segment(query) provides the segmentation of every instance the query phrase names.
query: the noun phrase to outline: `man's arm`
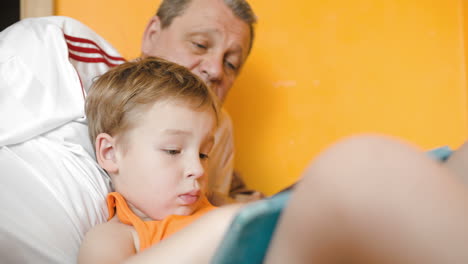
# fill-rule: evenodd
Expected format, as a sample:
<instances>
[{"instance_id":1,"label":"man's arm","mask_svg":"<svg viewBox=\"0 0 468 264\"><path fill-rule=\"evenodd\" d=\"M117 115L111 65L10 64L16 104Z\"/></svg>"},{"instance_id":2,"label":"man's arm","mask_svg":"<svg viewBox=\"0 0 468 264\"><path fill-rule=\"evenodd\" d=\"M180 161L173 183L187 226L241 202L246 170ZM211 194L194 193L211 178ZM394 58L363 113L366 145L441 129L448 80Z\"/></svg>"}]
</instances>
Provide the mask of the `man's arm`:
<instances>
[{"instance_id":1,"label":"man's arm","mask_svg":"<svg viewBox=\"0 0 468 264\"><path fill-rule=\"evenodd\" d=\"M248 190L240 175L234 171L234 144L233 127L231 119L227 111L223 108L220 113L218 128L215 137L215 145L210 155L210 167L208 172L209 178L208 188L210 193L209 198L211 203L218 206L234 202L241 202L257 200L264 195L253 190Z\"/></svg>"},{"instance_id":2,"label":"man's arm","mask_svg":"<svg viewBox=\"0 0 468 264\"><path fill-rule=\"evenodd\" d=\"M264 194L258 191L251 189L248 188L241 176L239 172L234 170L232 178L231 183L229 194L229 196L237 202L246 202L255 201L265 197Z\"/></svg>"}]
</instances>

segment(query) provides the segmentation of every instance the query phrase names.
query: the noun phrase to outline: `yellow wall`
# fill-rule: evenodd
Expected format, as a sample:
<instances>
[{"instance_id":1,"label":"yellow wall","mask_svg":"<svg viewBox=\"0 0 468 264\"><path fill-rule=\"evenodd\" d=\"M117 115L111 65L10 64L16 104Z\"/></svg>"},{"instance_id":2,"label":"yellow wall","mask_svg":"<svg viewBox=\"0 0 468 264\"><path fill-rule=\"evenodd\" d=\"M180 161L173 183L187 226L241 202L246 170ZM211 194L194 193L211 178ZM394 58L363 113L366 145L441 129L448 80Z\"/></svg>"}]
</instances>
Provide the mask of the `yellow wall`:
<instances>
[{"instance_id":1,"label":"yellow wall","mask_svg":"<svg viewBox=\"0 0 468 264\"><path fill-rule=\"evenodd\" d=\"M309 160L331 143L342 137L361 132L380 132L403 138L425 148L443 145L458 146L465 140L467 132L467 107L464 30L463 0L406 1L402 0L308 1L250 0L259 18L256 43L248 62L227 100L226 105L234 120L237 153L236 166L245 177L249 185L270 194L295 181ZM149 0L144 1L114 0L110 1L74 0L56 0L56 14L72 16L86 23L112 43L129 59L138 55L141 34L147 20L153 13L159 1Z\"/></svg>"},{"instance_id":2,"label":"yellow wall","mask_svg":"<svg viewBox=\"0 0 468 264\"><path fill-rule=\"evenodd\" d=\"M461 6L460 11L460 15L462 18L463 23L463 27L464 43L464 50L465 66L464 64L465 70L465 74L468 74L468 25L468 1L466 0L461 0L460 3ZM468 94L467 96L467 101L468 99Z\"/></svg>"}]
</instances>

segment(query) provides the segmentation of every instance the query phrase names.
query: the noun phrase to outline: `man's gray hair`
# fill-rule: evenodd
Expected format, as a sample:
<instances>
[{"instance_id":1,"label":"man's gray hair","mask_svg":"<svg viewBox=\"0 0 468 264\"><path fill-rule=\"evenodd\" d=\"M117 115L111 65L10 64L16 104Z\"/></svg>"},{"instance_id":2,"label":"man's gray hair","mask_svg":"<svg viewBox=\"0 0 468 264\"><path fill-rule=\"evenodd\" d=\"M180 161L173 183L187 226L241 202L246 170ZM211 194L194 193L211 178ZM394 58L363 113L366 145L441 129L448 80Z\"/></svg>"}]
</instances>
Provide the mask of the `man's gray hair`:
<instances>
[{"instance_id":1,"label":"man's gray hair","mask_svg":"<svg viewBox=\"0 0 468 264\"><path fill-rule=\"evenodd\" d=\"M157 11L156 15L158 16L161 22L161 26L163 29L169 27L175 17L182 15L189 5L192 0L163 0ZM249 54L252 47L255 35L254 26L257 21L257 18L248 2L245 0L223 0L224 3L232 10L233 14L243 21L249 25L250 33Z\"/></svg>"}]
</instances>

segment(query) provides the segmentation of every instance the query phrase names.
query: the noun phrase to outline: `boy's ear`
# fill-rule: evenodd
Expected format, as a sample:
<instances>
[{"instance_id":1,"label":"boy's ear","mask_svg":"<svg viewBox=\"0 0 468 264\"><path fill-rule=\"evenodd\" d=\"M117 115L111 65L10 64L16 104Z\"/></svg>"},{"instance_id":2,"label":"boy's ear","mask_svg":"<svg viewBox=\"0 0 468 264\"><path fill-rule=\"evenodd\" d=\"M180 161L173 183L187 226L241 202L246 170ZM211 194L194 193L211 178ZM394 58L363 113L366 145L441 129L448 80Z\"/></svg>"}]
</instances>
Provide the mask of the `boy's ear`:
<instances>
[{"instance_id":1,"label":"boy's ear","mask_svg":"<svg viewBox=\"0 0 468 264\"><path fill-rule=\"evenodd\" d=\"M159 35L162 29L161 27L161 23L159 17L155 14L149 21L146 27L143 35L142 44L141 50L144 56L148 56L153 47L158 44L157 41L159 37Z\"/></svg>"},{"instance_id":2,"label":"boy's ear","mask_svg":"<svg viewBox=\"0 0 468 264\"><path fill-rule=\"evenodd\" d=\"M116 161L116 157L115 140L113 137L106 133L100 133L96 138L95 146L96 156L98 162L100 166L108 172L114 174L118 172L118 166Z\"/></svg>"}]
</instances>

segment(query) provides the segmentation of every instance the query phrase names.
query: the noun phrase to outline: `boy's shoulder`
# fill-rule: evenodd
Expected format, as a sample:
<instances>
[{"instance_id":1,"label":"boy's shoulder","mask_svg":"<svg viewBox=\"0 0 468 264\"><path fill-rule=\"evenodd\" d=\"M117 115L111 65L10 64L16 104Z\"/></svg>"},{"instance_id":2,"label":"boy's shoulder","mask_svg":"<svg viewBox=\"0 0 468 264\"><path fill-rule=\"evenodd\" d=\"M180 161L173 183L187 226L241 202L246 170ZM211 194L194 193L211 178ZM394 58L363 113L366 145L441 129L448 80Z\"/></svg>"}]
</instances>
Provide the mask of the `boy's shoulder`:
<instances>
[{"instance_id":1,"label":"boy's shoulder","mask_svg":"<svg viewBox=\"0 0 468 264\"><path fill-rule=\"evenodd\" d=\"M87 232L85 237L81 245L78 260L79 263L103 263L118 262L131 256L136 254L134 238L134 231L133 227L119 222L113 219L108 222L97 225Z\"/></svg>"},{"instance_id":2,"label":"boy's shoulder","mask_svg":"<svg viewBox=\"0 0 468 264\"><path fill-rule=\"evenodd\" d=\"M133 227L125 224L117 220L117 216L107 222L99 224L93 227L86 235L86 237L91 236L92 238L105 239L113 240L114 237L128 238L132 238L132 233Z\"/></svg>"}]
</instances>

